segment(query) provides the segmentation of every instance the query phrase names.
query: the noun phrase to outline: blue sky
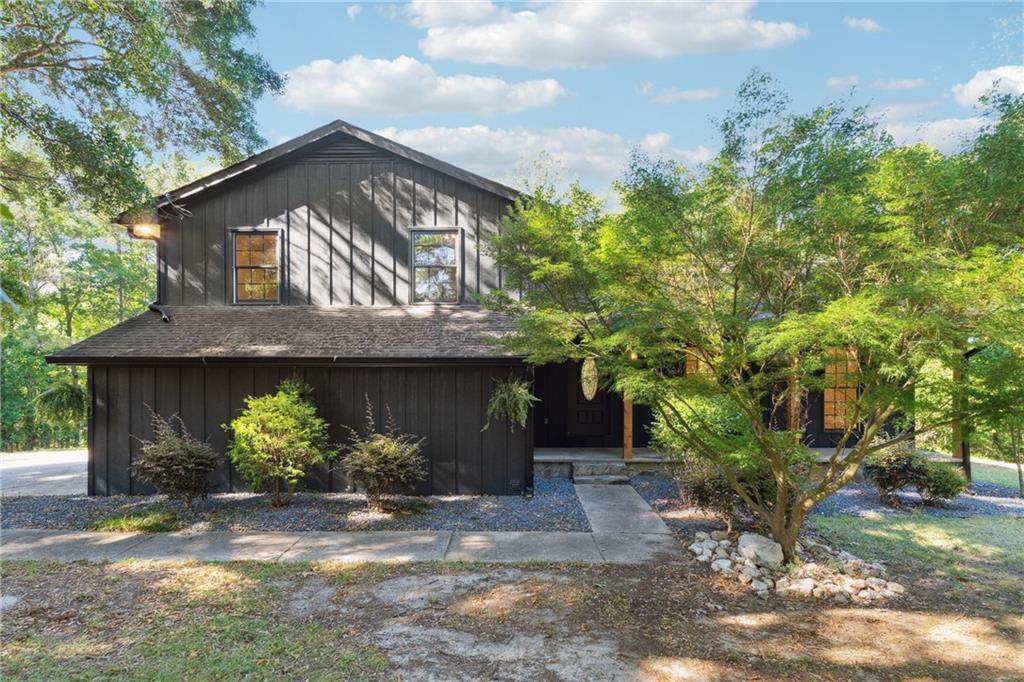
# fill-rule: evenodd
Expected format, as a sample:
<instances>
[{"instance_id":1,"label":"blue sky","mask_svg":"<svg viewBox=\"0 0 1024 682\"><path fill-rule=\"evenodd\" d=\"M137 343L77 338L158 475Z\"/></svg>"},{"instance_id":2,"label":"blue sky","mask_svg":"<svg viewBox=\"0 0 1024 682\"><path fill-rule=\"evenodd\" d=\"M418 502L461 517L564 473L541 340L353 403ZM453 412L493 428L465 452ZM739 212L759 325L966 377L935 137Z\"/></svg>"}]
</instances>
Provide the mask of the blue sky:
<instances>
[{"instance_id":1,"label":"blue sky","mask_svg":"<svg viewBox=\"0 0 1024 682\"><path fill-rule=\"evenodd\" d=\"M1002 89L1024 91L1020 3L752 3L570 4L465 2L393 4L270 2L253 13L259 33L254 46L290 81L285 95L259 101L256 118L271 145L339 117L498 180L516 182L517 165L546 151L571 176L603 192L635 146L695 165L715 151L718 141L711 119L728 109L738 84L755 66L774 75L790 94L795 108L803 111L838 96L869 105L899 141L925 140L947 152L979 126L979 112L971 103L996 81Z\"/></svg>"}]
</instances>

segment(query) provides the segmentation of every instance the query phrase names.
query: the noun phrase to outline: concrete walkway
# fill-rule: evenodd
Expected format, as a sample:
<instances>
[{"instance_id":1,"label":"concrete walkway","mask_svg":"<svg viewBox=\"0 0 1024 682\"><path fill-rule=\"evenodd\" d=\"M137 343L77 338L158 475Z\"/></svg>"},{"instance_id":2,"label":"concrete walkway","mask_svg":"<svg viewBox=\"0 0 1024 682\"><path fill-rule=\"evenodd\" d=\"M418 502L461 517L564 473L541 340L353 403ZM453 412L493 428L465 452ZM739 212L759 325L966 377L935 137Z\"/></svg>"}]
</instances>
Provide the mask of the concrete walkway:
<instances>
[{"instance_id":1,"label":"concrete walkway","mask_svg":"<svg viewBox=\"0 0 1024 682\"><path fill-rule=\"evenodd\" d=\"M442 531L306 532L258 532L236 533L223 531L152 534L13 529L0 531L0 560L50 559L59 561L174 560L342 561L347 562L386 561L472 561L502 563L541 562L565 562L631 564L678 560L682 555L681 547L668 528L631 486L579 485L576 489L592 527L592 532L484 532Z\"/></svg>"},{"instance_id":2,"label":"concrete walkway","mask_svg":"<svg viewBox=\"0 0 1024 682\"><path fill-rule=\"evenodd\" d=\"M634 564L677 559L681 553L677 541L670 535L610 533L523 532L381 531L376 532L238 533L218 531L191 534L183 533L152 534L87 532L17 529L0 533L0 560L108 561L121 559L226 561L239 560L276 561L332 561L355 562L380 561L408 562L419 561L472 561L500 563L559 562Z\"/></svg>"},{"instance_id":3,"label":"concrete walkway","mask_svg":"<svg viewBox=\"0 0 1024 682\"><path fill-rule=\"evenodd\" d=\"M87 450L65 450L0 453L0 495L8 496L27 495L84 495L87 491Z\"/></svg>"}]
</instances>

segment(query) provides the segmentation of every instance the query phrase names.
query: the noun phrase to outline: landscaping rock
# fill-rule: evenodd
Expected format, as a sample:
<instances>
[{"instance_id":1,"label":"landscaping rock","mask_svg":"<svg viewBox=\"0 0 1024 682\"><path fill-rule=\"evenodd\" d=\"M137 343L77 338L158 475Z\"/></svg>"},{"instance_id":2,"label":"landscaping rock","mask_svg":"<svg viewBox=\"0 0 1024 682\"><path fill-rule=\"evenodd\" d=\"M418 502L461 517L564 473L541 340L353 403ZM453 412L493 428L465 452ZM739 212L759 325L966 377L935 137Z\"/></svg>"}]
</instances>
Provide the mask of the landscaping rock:
<instances>
[{"instance_id":1,"label":"landscaping rock","mask_svg":"<svg viewBox=\"0 0 1024 682\"><path fill-rule=\"evenodd\" d=\"M905 587L881 577L881 566L867 563L848 553L834 551L819 542L813 541L806 543L815 558L803 553L804 564L781 569L782 554L780 545L763 536L751 533L742 534L737 544L722 536L717 530L718 535L705 533L694 534L697 541L688 546L700 562L711 562L712 570L723 575L735 574L738 580L761 598L768 598L771 590L778 594L818 598L840 604L875 602L897 597L905 592Z\"/></svg>"},{"instance_id":2,"label":"landscaping rock","mask_svg":"<svg viewBox=\"0 0 1024 682\"><path fill-rule=\"evenodd\" d=\"M717 541L726 541L728 538L727 532L723 531L717 530L710 533L710 539Z\"/></svg>"},{"instance_id":3,"label":"landscaping rock","mask_svg":"<svg viewBox=\"0 0 1024 682\"><path fill-rule=\"evenodd\" d=\"M790 584L787 591L802 596L811 596L816 585L814 579L810 578L803 578L792 581Z\"/></svg>"},{"instance_id":4,"label":"landscaping rock","mask_svg":"<svg viewBox=\"0 0 1024 682\"><path fill-rule=\"evenodd\" d=\"M745 533L740 536L738 543L739 553L743 556L751 559L760 565L772 568L778 568L783 563L783 552L780 544L770 539L760 535L751 533Z\"/></svg>"}]
</instances>

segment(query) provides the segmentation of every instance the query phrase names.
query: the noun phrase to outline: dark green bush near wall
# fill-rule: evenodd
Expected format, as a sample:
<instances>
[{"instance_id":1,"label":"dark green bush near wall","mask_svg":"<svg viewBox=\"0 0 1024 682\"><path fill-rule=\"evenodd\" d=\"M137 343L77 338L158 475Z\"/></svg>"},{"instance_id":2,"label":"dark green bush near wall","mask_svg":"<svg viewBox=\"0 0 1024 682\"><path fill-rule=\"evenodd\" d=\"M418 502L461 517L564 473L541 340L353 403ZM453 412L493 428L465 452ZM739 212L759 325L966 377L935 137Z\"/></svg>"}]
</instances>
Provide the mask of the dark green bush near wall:
<instances>
[{"instance_id":1,"label":"dark green bush near wall","mask_svg":"<svg viewBox=\"0 0 1024 682\"><path fill-rule=\"evenodd\" d=\"M355 484L364 490L371 507L380 508L383 498L389 493L404 492L426 476L426 462L421 453L421 445L424 439L401 433L388 407L384 408L386 413L384 433L379 432L376 427L372 407L367 397L365 424L363 433L352 429L343 468Z\"/></svg>"},{"instance_id":2,"label":"dark green bush near wall","mask_svg":"<svg viewBox=\"0 0 1024 682\"><path fill-rule=\"evenodd\" d=\"M154 441L142 441L141 455L131 466L132 475L154 487L158 493L167 495L171 499L181 500L185 506L189 506L195 497L205 495L207 474L213 471L216 465L214 452L208 444L197 439L189 432L177 414L167 419L153 412L152 421Z\"/></svg>"}]
</instances>

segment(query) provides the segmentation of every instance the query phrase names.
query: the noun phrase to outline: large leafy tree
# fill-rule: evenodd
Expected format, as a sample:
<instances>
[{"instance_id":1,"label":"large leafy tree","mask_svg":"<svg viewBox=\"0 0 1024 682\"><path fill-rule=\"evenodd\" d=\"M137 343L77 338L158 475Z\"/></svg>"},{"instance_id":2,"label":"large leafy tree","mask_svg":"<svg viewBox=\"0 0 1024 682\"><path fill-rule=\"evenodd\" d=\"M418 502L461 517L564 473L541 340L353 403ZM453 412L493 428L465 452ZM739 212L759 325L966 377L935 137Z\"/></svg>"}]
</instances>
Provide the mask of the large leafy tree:
<instances>
[{"instance_id":1,"label":"large leafy tree","mask_svg":"<svg viewBox=\"0 0 1024 682\"><path fill-rule=\"evenodd\" d=\"M740 89L736 108L721 121L722 152L696 176L669 162L635 158L619 187L622 213L602 216L593 196L574 188L565 197L542 185L521 202L490 246L511 288L526 292L518 302L496 294L488 302L517 316L519 331L504 342L538 362L593 357L614 389L654 407L660 429L681 449L712 462L782 546L787 560L794 560L798 532L811 507L849 482L867 454L909 438L917 392L931 396L919 434L990 408L984 401L966 401L948 374L922 372L931 361L962 369L971 344L1001 342L1020 352L1024 293L1020 179L1009 177L1024 145L1020 103L1003 101L992 125L966 152L948 159L925 147L896 148L863 112L832 104L797 116L767 76L755 72ZM839 372L860 389L849 396L837 445L827 453L823 467L811 468L805 434L809 390L822 388ZM1008 184L991 177L996 166Z\"/></svg>"},{"instance_id":2,"label":"large leafy tree","mask_svg":"<svg viewBox=\"0 0 1024 682\"><path fill-rule=\"evenodd\" d=\"M0 337L3 347L3 370L0 385L0 429L5 449L79 444L83 430L86 404L84 375L75 369L45 365L44 356L142 311L155 292L155 266L152 243L130 240L125 231L86 211L71 211L64 205L53 205L46 202L24 201L13 206L11 219L0 221L0 283L18 304L0 309Z\"/></svg>"},{"instance_id":3,"label":"large leafy tree","mask_svg":"<svg viewBox=\"0 0 1024 682\"><path fill-rule=\"evenodd\" d=\"M0 7L0 118L0 182L6 195L14 199L45 194L84 203L86 208L108 215L147 199L142 169L145 154L155 159L171 149L188 149L194 154L213 153L227 163L250 153L263 143L253 119L254 102L264 93L281 91L282 80L263 59L240 44L255 32L248 16L256 0L220 0L214 3L191 0L9 0ZM43 155L41 160L25 150L25 142Z\"/></svg>"}]
</instances>

